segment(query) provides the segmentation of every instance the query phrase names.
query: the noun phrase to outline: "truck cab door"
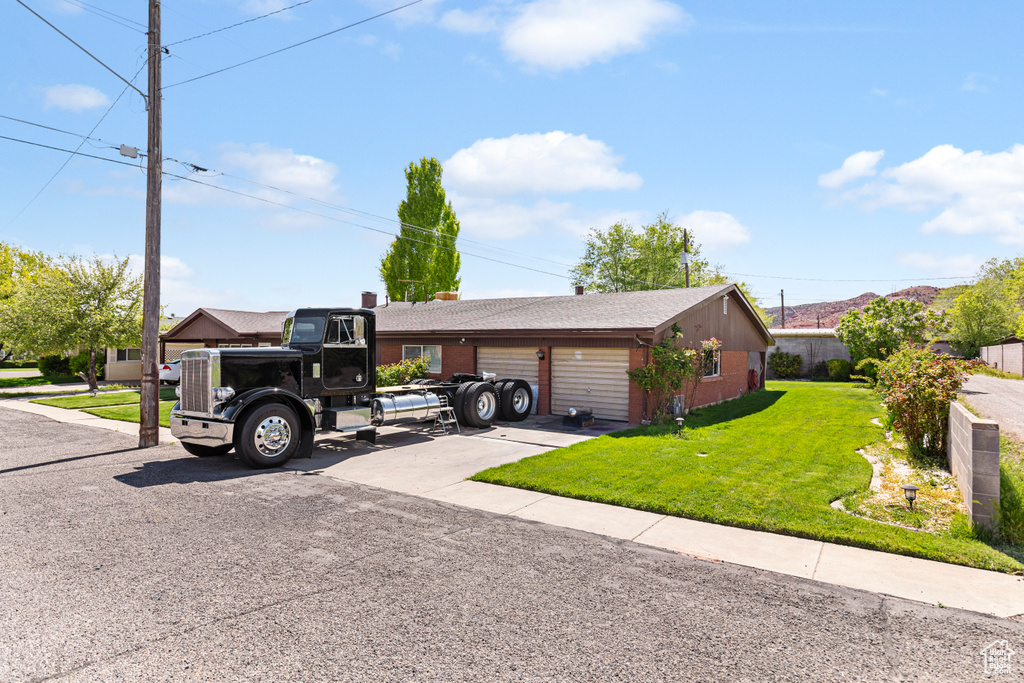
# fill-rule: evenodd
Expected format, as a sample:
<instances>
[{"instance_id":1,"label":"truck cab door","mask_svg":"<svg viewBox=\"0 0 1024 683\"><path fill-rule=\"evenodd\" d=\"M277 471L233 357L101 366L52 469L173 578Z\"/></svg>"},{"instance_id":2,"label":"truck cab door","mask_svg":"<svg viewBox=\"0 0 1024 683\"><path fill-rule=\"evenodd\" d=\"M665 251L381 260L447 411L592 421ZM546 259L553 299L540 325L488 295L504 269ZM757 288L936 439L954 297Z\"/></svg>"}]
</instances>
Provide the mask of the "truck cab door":
<instances>
[{"instance_id":1,"label":"truck cab door","mask_svg":"<svg viewBox=\"0 0 1024 683\"><path fill-rule=\"evenodd\" d=\"M363 316L356 314L333 314L328 315L322 350L322 381L325 390L374 390L368 386L373 374L368 365L370 355L367 342L367 321Z\"/></svg>"}]
</instances>

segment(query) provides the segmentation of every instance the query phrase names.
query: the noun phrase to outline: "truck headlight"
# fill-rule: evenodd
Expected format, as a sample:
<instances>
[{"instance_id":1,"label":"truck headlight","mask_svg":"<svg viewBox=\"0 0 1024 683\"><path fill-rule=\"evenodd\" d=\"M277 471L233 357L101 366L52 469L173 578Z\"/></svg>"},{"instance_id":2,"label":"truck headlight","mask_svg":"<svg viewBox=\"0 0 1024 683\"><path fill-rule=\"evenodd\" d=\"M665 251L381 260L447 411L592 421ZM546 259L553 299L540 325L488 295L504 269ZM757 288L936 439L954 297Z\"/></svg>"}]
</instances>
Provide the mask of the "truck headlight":
<instances>
[{"instance_id":1,"label":"truck headlight","mask_svg":"<svg viewBox=\"0 0 1024 683\"><path fill-rule=\"evenodd\" d=\"M234 389L230 387L215 387L213 390L213 397L216 402L221 403L229 401L234 397L235 393Z\"/></svg>"}]
</instances>

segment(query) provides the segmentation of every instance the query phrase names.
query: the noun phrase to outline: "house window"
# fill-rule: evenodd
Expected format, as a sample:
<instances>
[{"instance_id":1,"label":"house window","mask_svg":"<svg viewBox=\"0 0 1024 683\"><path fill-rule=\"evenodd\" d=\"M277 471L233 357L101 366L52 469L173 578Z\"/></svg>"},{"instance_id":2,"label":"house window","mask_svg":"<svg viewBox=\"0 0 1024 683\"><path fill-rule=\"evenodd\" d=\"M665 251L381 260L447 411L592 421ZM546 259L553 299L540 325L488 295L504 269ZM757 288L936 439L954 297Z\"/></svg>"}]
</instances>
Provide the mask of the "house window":
<instances>
[{"instance_id":1,"label":"house window","mask_svg":"<svg viewBox=\"0 0 1024 683\"><path fill-rule=\"evenodd\" d=\"M403 359L413 359L421 357L427 358L430 362L428 369L428 373L439 374L441 371L441 346L433 345L403 345Z\"/></svg>"},{"instance_id":2,"label":"house window","mask_svg":"<svg viewBox=\"0 0 1024 683\"><path fill-rule=\"evenodd\" d=\"M716 350L708 349L703 352L704 356L703 363L708 369L704 376L705 377L716 377L721 375L721 358L720 351Z\"/></svg>"},{"instance_id":3,"label":"house window","mask_svg":"<svg viewBox=\"0 0 1024 683\"><path fill-rule=\"evenodd\" d=\"M116 349L116 362L137 361L141 360L141 348L127 348L125 349Z\"/></svg>"}]
</instances>

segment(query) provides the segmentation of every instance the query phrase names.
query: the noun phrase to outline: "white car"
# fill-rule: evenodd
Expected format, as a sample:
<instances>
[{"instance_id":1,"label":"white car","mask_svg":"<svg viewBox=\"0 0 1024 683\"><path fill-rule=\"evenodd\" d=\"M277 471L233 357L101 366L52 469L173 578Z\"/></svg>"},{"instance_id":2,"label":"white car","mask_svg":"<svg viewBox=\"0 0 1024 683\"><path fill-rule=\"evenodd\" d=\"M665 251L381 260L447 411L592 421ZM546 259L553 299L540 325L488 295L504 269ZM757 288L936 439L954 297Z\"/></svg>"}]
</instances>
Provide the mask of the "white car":
<instances>
[{"instance_id":1,"label":"white car","mask_svg":"<svg viewBox=\"0 0 1024 683\"><path fill-rule=\"evenodd\" d=\"M159 372L159 381L177 384L180 380L180 359L178 359L161 365Z\"/></svg>"}]
</instances>

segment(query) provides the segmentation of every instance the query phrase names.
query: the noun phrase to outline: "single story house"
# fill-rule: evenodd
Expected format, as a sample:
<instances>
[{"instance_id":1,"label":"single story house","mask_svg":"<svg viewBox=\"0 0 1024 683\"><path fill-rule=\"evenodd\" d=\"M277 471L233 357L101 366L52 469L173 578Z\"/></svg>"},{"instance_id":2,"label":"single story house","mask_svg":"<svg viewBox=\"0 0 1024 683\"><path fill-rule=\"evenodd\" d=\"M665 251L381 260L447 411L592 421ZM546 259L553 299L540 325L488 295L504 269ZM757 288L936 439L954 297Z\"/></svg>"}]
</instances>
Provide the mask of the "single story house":
<instances>
[{"instance_id":1,"label":"single story house","mask_svg":"<svg viewBox=\"0 0 1024 683\"><path fill-rule=\"evenodd\" d=\"M431 358L431 377L445 378L457 372L472 373L492 372L501 377L519 377L537 386L537 414L566 414L571 407L591 407L598 418L639 423L649 412L643 392L629 380L626 371L650 363L652 346L660 342L677 323L683 334L681 343L699 349L701 341L714 337L723 343L716 369L702 380L696 398L696 406L710 404L747 394L751 369L756 372L757 386L763 387L766 349L776 342L741 292L733 284L706 287L576 295L474 300L435 300L427 302L392 302L375 306L376 294L364 293L363 307L373 307L377 314L377 359L382 365L420 356Z\"/></svg>"},{"instance_id":2,"label":"single story house","mask_svg":"<svg viewBox=\"0 0 1024 683\"><path fill-rule=\"evenodd\" d=\"M164 363L178 359L183 351L196 348L275 346L280 345L282 328L287 312L268 312L262 313L206 308L200 308L188 316L179 320L171 329L160 335L160 362ZM141 350L136 348L123 349L108 349L106 360L106 379L138 382L141 378Z\"/></svg>"},{"instance_id":3,"label":"single story house","mask_svg":"<svg viewBox=\"0 0 1024 683\"><path fill-rule=\"evenodd\" d=\"M1024 342L1016 336L1010 336L1003 339L997 344L980 348L980 358L991 367L1009 373L1024 375Z\"/></svg>"},{"instance_id":4,"label":"single story house","mask_svg":"<svg viewBox=\"0 0 1024 683\"><path fill-rule=\"evenodd\" d=\"M780 351L801 356L800 376L807 376L818 362L836 359L851 360L849 349L837 338L835 328L771 328L770 333L775 340L775 347L769 350L769 354ZM769 370L769 374L774 380L774 376Z\"/></svg>"}]
</instances>

